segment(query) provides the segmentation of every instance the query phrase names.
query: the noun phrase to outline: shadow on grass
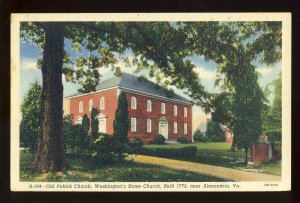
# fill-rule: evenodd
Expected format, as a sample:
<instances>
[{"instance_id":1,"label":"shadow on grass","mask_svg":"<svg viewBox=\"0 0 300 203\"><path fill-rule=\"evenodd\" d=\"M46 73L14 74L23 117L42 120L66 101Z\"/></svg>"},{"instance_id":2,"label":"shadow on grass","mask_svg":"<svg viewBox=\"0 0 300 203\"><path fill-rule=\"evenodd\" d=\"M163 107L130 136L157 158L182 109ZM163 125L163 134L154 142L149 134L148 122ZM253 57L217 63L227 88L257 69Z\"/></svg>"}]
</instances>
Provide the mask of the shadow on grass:
<instances>
[{"instance_id":1,"label":"shadow on grass","mask_svg":"<svg viewBox=\"0 0 300 203\"><path fill-rule=\"evenodd\" d=\"M61 175L51 174L46 178L42 180L38 179L39 174L35 172L30 168L35 155L21 152L20 175L20 180L23 181L70 182L79 182L83 181L96 182L167 182L178 182L182 181L187 182L222 182L227 180L197 173L173 169L165 167L148 164L137 163L127 160L120 162L111 164L99 162L94 159L88 158L81 158L72 156L68 156L68 160L71 167L71 172L65 172Z\"/></svg>"}]
</instances>

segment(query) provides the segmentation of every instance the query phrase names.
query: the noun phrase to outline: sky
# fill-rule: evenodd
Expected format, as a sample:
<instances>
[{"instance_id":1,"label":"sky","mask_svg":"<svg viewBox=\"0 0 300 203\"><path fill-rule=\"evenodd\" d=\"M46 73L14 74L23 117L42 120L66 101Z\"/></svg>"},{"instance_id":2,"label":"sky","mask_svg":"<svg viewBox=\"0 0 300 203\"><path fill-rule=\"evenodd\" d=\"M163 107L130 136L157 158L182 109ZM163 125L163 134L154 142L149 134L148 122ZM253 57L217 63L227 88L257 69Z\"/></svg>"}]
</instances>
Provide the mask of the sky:
<instances>
[{"instance_id":1,"label":"sky","mask_svg":"<svg viewBox=\"0 0 300 203\"><path fill-rule=\"evenodd\" d=\"M42 57L42 50L38 48L33 44L25 41L20 41L21 56L20 57L20 98L22 103L24 99L24 96L29 89L32 83L37 80L42 85L42 79L41 70L36 69L37 59ZM193 70L200 75L201 82L204 86L208 92L218 92L221 90L213 85L216 78L216 70L217 64L210 61L206 62L202 57L194 56L189 58L197 67ZM267 66L258 62L254 62L254 64L257 68L255 69L260 73L259 82L260 86L263 88L268 84L278 77L279 73L282 69L281 60L279 62L271 66ZM193 126L198 125L201 123L205 122L205 119L211 116L205 114L202 109L196 106L193 106ZM66 82L64 76L62 76L64 89L64 96L66 96L76 92L80 85L69 82ZM99 70L102 76L101 80L104 80L108 78L113 76L113 72L109 68L101 67ZM71 42L66 39L65 42L65 49L70 55L73 60L76 56L76 53L71 50ZM136 69L134 67L126 68L123 62L121 61L116 65L122 68L122 72L134 73L132 72ZM174 88L175 92L176 93L187 98L189 97L183 93L185 91ZM272 102L273 96L272 93L269 97L269 100ZM145 71L138 74L138 75L148 73ZM126 53L130 59L130 52ZM150 79L154 82L156 80ZM82 53L85 55L86 53Z\"/></svg>"}]
</instances>

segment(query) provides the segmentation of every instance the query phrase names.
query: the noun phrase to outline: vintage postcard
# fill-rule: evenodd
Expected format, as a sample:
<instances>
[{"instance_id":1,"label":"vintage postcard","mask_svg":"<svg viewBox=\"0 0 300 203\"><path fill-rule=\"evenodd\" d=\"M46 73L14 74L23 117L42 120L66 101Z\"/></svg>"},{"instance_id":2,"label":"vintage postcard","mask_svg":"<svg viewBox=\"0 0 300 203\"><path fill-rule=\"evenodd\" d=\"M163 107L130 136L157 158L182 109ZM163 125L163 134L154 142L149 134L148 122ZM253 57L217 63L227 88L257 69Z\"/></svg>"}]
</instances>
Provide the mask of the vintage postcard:
<instances>
[{"instance_id":1,"label":"vintage postcard","mask_svg":"<svg viewBox=\"0 0 300 203\"><path fill-rule=\"evenodd\" d=\"M11 14L11 191L80 191L85 192L178 191L182 192L221 191L289 191L291 187L291 13L110 13L88 14L24 14Z\"/></svg>"}]
</instances>

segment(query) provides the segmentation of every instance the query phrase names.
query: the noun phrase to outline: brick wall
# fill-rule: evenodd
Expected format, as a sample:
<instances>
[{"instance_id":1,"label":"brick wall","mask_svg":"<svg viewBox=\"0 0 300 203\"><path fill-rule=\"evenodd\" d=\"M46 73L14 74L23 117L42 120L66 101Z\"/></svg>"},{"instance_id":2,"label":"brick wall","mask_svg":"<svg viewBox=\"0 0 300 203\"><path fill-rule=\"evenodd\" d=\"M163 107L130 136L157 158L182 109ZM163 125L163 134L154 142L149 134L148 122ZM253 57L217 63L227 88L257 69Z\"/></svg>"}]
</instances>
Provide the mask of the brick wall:
<instances>
[{"instance_id":1,"label":"brick wall","mask_svg":"<svg viewBox=\"0 0 300 203\"><path fill-rule=\"evenodd\" d=\"M269 145L267 144L254 144L256 145L252 145L250 149L250 158L249 160L251 163L252 161L254 165L259 165L265 161L269 160Z\"/></svg>"},{"instance_id":2,"label":"brick wall","mask_svg":"<svg viewBox=\"0 0 300 203\"><path fill-rule=\"evenodd\" d=\"M74 119L74 123L77 116L82 116L86 113L90 119L89 104L89 100L92 99L93 101L93 107L98 109L101 113L107 116L106 125L106 129L108 134L112 134L113 132L113 121L115 117L115 113L117 106L117 89L113 89L111 90L85 95L79 97L71 98L70 101L70 113L73 115ZM100 100L101 96L105 98L105 109L100 109ZM83 103L83 111L81 114L79 111L79 102L82 101Z\"/></svg>"},{"instance_id":3,"label":"brick wall","mask_svg":"<svg viewBox=\"0 0 300 203\"><path fill-rule=\"evenodd\" d=\"M168 121L168 140L175 140L179 137L183 136L187 138L191 143L192 139L192 105L186 105L163 100L157 98L155 99L150 97L138 95L134 93L127 93L127 97L129 106L128 112L129 118L133 117L137 118L137 132L131 132L129 129L129 139L133 139L138 137L147 143L153 140L153 139L159 132L159 119L165 116ZM137 109L131 109L130 107L131 97L135 96L137 100ZM146 126L147 119L152 119L152 132L147 132ZM147 100L152 100L152 112L147 112ZM165 114L161 114L161 104L165 102L165 110L166 108ZM187 123L187 133L188 134L184 135L184 123ZM174 133L174 122L177 122L177 133ZM187 113L188 111L187 117L184 117L184 107L187 107ZM177 105L177 116L174 115L174 105Z\"/></svg>"},{"instance_id":4,"label":"brick wall","mask_svg":"<svg viewBox=\"0 0 300 203\"><path fill-rule=\"evenodd\" d=\"M168 140L176 140L178 137L185 136L191 143L192 139L192 106L172 102L150 97L139 95L133 92L127 92L128 107L129 125L129 131L128 135L129 139L141 138L145 143L149 143L159 132L159 119L165 116L168 121ZM86 113L90 118L89 105L89 100L92 99L93 101L93 107L98 109L103 114L107 116L107 122L106 129L108 134L113 134L113 121L115 116L115 112L117 108L117 89L113 89L107 91L84 95L70 99L70 112L74 118L74 123L77 116L82 116ZM130 125L130 118L134 116L137 120L136 132L131 132ZM131 97L135 96L137 100L137 109L131 109ZM147 119L152 119L152 132L150 133L147 132ZM105 99L105 109L101 110L100 107L100 98L103 96ZM147 101L148 99L152 101L152 111L147 113ZM161 113L161 103L164 102L166 107L165 115ZM81 114L79 111L79 103L81 100L83 103L83 111ZM188 134L184 135L184 123L187 123L187 133ZM187 117L184 117L184 107L187 107L187 111L188 113ZM174 122L177 122L177 133L174 133ZM174 105L177 105L177 116L174 115Z\"/></svg>"}]
</instances>

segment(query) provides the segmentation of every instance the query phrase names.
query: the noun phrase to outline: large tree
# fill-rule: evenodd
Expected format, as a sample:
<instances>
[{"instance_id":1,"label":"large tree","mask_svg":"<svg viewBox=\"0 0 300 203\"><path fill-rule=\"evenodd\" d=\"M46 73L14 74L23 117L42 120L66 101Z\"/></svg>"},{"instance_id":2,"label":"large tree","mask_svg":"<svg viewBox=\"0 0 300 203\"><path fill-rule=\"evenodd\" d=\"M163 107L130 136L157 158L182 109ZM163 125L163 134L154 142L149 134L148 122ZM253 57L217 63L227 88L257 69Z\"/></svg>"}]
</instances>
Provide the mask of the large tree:
<instances>
[{"instance_id":1,"label":"large tree","mask_svg":"<svg viewBox=\"0 0 300 203\"><path fill-rule=\"evenodd\" d=\"M184 40L186 36L167 22L135 23L93 22L30 22L21 24L21 35L23 39L31 40L33 42L43 50L43 57L38 62L42 72L43 83L41 107L41 132L38 143L38 150L34 165L35 169L41 172L66 170L68 166L65 158L62 131L63 116L62 107L63 92L62 79L62 74L64 73L67 81L78 82L83 86L78 91L85 92L89 92L94 90L100 79L99 67L111 65L114 72L120 72L120 68L114 65L118 61L116 55L125 51L130 50L135 57L131 62L128 58L124 58L125 63L137 65L137 72L147 67L150 71L150 76L156 78L158 82L164 82L165 85L174 85L179 88L187 88L192 96L196 98L199 104L204 103L208 94L204 91L204 87L199 82L197 74L193 71L194 65L188 60L183 60L189 53L185 46ZM79 51L78 57L73 61L64 48L64 39L72 40L72 49ZM90 53L87 57L80 53L82 47ZM163 81L162 78L168 78L168 80Z\"/></svg>"},{"instance_id":2,"label":"large tree","mask_svg":"<svg viewBox=\"0 0 300 203\"><path fill-rule=\"evenodd\" d=\"M262 123L261 118L262 93L258 84L258 77L255 71L255 62L257 61L269 65L274 63L281 59L281 39L282 27L281 22L205 22L201 23L195 22L184 23L182 28L189 38L186 41L193 55L202 55L206 60L210 60L215 62L219 65L217 69L218 73L216 84L221 86L232 94L233 116L231 120L235 135L232 149L237 144L245 149L246 155L250 145L256 142L261 132L261 127ZM206 107L206 112L214 112L214 105L208 103Z\"/></svg>"}]
</instances>

